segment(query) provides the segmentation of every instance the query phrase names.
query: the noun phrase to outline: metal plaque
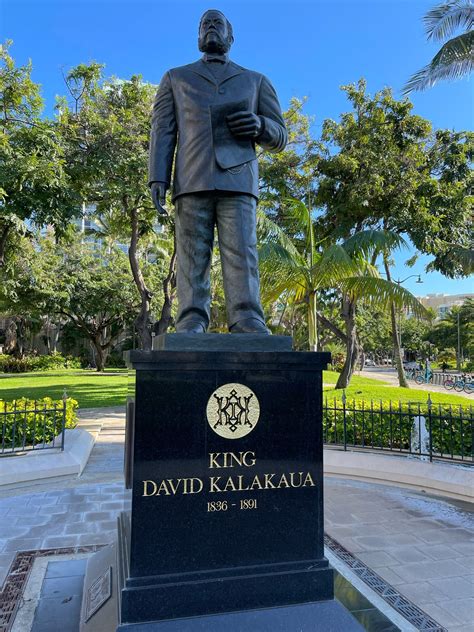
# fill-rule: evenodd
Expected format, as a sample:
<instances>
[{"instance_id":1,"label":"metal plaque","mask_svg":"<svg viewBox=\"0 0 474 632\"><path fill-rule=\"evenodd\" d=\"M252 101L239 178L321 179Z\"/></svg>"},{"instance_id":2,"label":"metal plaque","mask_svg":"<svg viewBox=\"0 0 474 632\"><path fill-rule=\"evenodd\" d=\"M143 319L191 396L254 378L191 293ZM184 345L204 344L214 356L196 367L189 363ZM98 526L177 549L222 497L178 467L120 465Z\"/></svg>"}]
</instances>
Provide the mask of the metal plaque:
<instances>
[{"instance_id":1,"label":"metal plaque","mask_svg":"<svg viewBox=\"0 0 474 632\"><path fill-rule=\"evenodd\" d=\"M112 592L112 567L109 567L107 571L100 576L92 583L87 592L85 612L85 623L104 605L111 596Z\"/></svg>"}]
</instances>

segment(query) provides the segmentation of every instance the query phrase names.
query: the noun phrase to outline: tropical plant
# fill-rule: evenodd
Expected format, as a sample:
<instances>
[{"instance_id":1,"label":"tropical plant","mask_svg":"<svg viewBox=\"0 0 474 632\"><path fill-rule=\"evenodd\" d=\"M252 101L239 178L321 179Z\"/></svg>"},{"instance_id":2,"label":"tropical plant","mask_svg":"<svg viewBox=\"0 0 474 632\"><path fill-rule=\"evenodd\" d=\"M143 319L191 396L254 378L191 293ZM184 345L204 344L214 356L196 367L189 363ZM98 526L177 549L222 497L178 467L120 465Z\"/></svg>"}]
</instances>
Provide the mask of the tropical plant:
<instances>
[{"instance_id":1,"label":"tropical plant","mask_svg":"<svg viewBox=\"0 0 474 632\"><path fill-rule=\"evenodd\" d=\"M259 218L259 229L262 233L262 245L259 251L262 279L262 294L264 302L279 301L283 304L304 303L307 307L309 347L313 351L317 349L318 327L317 295L322 289L336 288L341 292L343 317L346 325L346 364L336 388L345 388L349 382L358 358L360 349L357 341L355 315L357 299L363 297L368 304L386 308L393 304L399 307L408 306L419 316L425 315L425 309L411 293L396 284L381 278L377 270L370 260L385 249L403 245L403 239L394 233L374 230L360 231L343 241L318 243L315 238L312 214L305 204L297 200L288 200L287 213L282 218L283 226L278 225L260 211ZM298 236L292 239L284 231L285 216L293 229L298 226Z\"/></svg>"},{"instance_id":2,"label":"tropical plant","mask_svg":"<svg viewBox=\"0 0 474 632\"><path fill-rule=\"evenodd\" d=\"M413 75L404 86L404 93L407 94L414 90L424 90L432 87L440 80L460 78L470 73L474 66L474 34L473 30L474 20L474 6L471 0L448 0L437 5L427 12L423 19L428 40L439 42L445 42L430 63ZM461 34L451 37L460 29L465 30Z\"/></svg>"}]
</instances>

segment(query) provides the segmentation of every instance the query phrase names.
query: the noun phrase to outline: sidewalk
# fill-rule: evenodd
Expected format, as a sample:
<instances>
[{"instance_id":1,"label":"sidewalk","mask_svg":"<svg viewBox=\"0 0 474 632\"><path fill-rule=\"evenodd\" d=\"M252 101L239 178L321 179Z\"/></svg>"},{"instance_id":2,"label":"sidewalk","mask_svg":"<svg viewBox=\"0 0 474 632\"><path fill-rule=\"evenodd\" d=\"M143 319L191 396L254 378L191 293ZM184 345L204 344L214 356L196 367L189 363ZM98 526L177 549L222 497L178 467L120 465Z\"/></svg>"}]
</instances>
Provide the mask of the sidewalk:
<instances>
[{"instance_id":1,"label":"sidewalk","mask_svg":"<svg viewBox=\"0 0 474 632\"><path fill-rule=\"evenodd\" d=\"M331 536L451 632L472 631L474 618L474 534L472 530L473 505L453 503L390 487L335 478L325 478L326 531ZM124 409L105 409L96 411L83 411L82 418L92 420L105 417L102 428L88 464L80 478L73 478L0 492L0 583L2 583L16 551L22 550L110 543L115 537L118 512L130 508L130 492L124 489L122 472L124 429Z\"/></svg>"},{"instance_id":2,"label":"sidewalk","mask_svg":"<svg viewBox=\"0 0 474 632\"><path fill-rule=\"evenodd\" d=\"M368 367L361 371L357 371L355 375L374 379L386 382L390 386L399 386L398 378L396 370L391 367ZM411 389L422 390L429 392L434 392L448 394L452 394L463 397L472 403L474 403L474 398L472 394L469 394L463 391L459 392L453 390L448 392L442 385L426 384L417 384L412 380L407 380Z\"/></svg>"}]
</instances>

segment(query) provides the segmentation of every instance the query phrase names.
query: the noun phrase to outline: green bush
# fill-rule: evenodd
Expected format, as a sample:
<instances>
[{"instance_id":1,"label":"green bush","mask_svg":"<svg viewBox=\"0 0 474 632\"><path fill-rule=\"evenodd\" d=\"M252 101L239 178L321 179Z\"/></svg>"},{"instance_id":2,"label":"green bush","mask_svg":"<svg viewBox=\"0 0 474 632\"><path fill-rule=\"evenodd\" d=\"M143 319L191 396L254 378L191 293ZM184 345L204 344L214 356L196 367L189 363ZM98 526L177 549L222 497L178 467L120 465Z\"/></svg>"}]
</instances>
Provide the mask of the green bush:
<instances>
[{"instance_id":1,"label":"green bush","mask_svg":"<svg viewBox=\"0 0 474 632\"><path fill-rule=\"evenodd\" d=\"M2 447L9 450L13 447L32 446L49 442L61 432L63 420L63 400L55 400L48 397L39 400L33 400L22 398L8 402L0 399L0 428L2 435ZM74 428L76 424L78 402L71 398L66 398L65 423L65 428Z\"/></svg>"},{"instance_id":2,"label":"green bush","mask_svg":"<svg viewBox=\"0 0 474 632\"><path fill-rule=\"evenodd\" d=\"M20 373L37 371L60 370L66 368L81 368L80 360L71 356L64 357L62 354L57 353L52 355L32 356L26 356L22 358L17 358L6 354L0 355L0 372L11 373Z\"/></svg>"},{"instance_id":3,"label":"green bush","mask_svg":"<svg viewBox=\"0 0 474 632\"><path fill-rule=\"evenodd\" d=\"M347 444L365 447L373 447L405 451L410 448L413 419L420 414L425 417L427 430L429 431L429 416L428 404L417 404L381 402L375 402L371 405L362 400L347 400L345 408L346 427L345 432ZM431 411L432 446L433 453L440 455L467 456L472 455L473 445L473 424L472 411L455 406L432 404ZM344 411L342 403L328 400L323 410L324 441L329 444L342 444L344 440Z\"/></svg>"},{"instance_id":4,"label":"green bush","mask_svg":"<svg viewBox=\"0 0 474 632\"><path fill-rule=\"evenodd\" d=\"M340 373L343 370L346 359L346 355L345 354L340 352L337 352L332 354L331 362L332 366L332 370Z\"/></svg>"},{"instance_id":5,"label":"green bush","mask_svg":"<svg viewBox=\"0 0 474 632\"><path fill-rule=\"evenodd\" d=\"M123 358L123 351L114 351L109 354L106 362L106 366L110 368L125 368L126 366L125 360Z\"/></svg>"}]
</instances>

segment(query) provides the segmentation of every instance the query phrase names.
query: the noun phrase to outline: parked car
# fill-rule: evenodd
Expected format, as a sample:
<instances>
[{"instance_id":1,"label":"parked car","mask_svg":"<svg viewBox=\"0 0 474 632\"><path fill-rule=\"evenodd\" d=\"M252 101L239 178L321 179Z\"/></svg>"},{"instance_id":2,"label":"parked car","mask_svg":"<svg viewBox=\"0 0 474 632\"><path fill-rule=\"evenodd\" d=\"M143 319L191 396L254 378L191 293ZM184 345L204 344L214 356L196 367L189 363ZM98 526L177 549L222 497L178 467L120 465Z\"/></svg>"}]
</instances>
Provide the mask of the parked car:
<instances>
[{"instance_id":1,"label":"parked car","mask_svg":"<svg viewBox=\"0 0 474 632\"><path fill-rule=\"evenodd\" d=\"M368 367L374 367L376 366L375 361L369 358L365 360L365 366Z\"/></svg>"}]
</instances>

